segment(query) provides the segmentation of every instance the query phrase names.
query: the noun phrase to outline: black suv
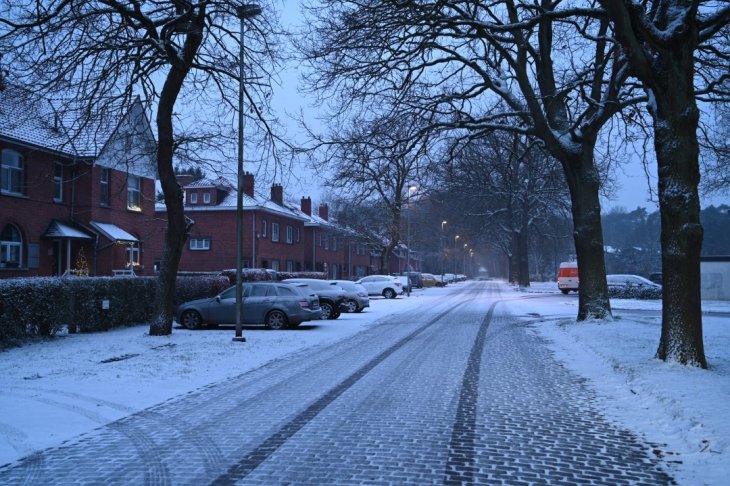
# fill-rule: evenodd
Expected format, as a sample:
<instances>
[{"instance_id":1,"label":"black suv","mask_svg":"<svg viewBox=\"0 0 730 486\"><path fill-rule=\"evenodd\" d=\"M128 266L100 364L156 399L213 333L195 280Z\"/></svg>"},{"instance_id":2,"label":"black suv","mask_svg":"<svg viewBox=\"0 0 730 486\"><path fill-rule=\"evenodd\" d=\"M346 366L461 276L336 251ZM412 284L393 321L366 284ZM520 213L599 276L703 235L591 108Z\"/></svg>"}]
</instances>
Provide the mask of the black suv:
<instances>
[{"instance_id":1,"label":"black suv","mask_svg":"<svg viewBox=\"0 0 730 486\"><path fill-rule=\"evenodd\" d=\"M309 285L314 292L318 295L320 302L320 306L322 310L322 319L337 319L343 311L346 311L346 292L336 283L318 279L304 278L283 279L283 283L303 283Z\"/></svg>"}]
</instances>

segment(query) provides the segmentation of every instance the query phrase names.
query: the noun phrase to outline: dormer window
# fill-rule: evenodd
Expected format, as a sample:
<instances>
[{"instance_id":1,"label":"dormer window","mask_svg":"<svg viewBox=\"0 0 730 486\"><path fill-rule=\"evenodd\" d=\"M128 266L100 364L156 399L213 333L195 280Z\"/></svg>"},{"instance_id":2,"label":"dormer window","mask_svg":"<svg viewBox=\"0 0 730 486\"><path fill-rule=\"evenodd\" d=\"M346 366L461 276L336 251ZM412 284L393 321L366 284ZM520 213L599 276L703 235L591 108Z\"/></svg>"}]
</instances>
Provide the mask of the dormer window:
<instances>
[{"instance_id":1,"label":"dormer window","mask_svg":"<svg viewBox=\"0 0 730 486\"><path fill-rule=\"evenodd\" d=\"M211 200L211 196L209 192L205 192L204 194L203 192L203 203L206 204L210 204Z\"/></svg>"},{"instance_id":2,"label":"dormer window","mask_svg":"<svg viewBox=\"0 0 730 486\"><path fill-rule=\"evenodd\" d=\"M194 192L190 194L190 203L193 204L197 204L198 202L198 194Z\"/></svg>"}]
</instances>

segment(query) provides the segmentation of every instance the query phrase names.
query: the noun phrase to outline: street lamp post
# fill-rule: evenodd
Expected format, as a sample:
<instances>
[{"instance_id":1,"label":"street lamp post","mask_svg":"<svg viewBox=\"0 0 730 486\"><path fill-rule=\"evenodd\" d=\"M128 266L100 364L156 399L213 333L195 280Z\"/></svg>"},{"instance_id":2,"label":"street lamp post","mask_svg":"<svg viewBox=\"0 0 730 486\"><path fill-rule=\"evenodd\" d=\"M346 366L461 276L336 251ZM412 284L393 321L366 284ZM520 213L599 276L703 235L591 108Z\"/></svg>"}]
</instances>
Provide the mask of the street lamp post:
<instances>
[{"instance_id":1,"label":"street lamp post","mask_svg":"<svg viewBox=\"0 0 730 486\"><path fill-rule=\"evenodd\" d=\"M243 203L244 133L245 124L244 109L244 34L245 20L261 14L261 8L256 4L243 4L237 7L236 12L240 22L239 55L239 82L238 105L238 153L237 176L236 238L236 328L233 342L245 342L242 331L243 312L242 279L243 229Z\"/></svg>"},{"instance_id":2,"label":"street lamp post","mask_svg":"<svg viewBox=\"0 0 730 486\"><path fill-rule=\"evenodd\" d=\"M443 248L444 242L444 230L446 223L447 225L447 220L443 220L441 224L442 233L441 235L440 244L441 248L440 248L441 270L441 279L443 283L444 270L445 260L445 249Z\"/></svg>"},{"instance_id":3,"label":"street lamp post","mask_svg":"<svg viewBox=\"0 0 730 486\"><path fill-rule=\"evenodd\" d=\"M410 272L410 250L411 246L410 239L410 215L411 209L410 202L413 192L417 191L417 186L413 185L408 187L407 208L408 211L407 216L407 250L406 269L406 273L408 285L407 290L407 296L410 296L411 285Z\"/></svg>"},{"instance_id":4,"label":"street lamp post","mask_svg":"<svg viewBox=\"0 0 730 486\"><path fill-rule=\"evenodd\" d=\"M468 244L464 244L463 249L464 247L463 254L463 275L466 275L466 255L468 247Z\"/></svg>"},{"instance_id":5,"label":"street lamp post","mask_svg":"<svg viewBox=\"0 0 730 486\"><path fill-rule=\"evenodd\" d=\"M454 271L453 269L454 274L458 273L457 265L458 265L457 261L457 257L458 241L460 237L460 235L455 235L453 253L453 265Z\"/></svg>"}]
</instances>

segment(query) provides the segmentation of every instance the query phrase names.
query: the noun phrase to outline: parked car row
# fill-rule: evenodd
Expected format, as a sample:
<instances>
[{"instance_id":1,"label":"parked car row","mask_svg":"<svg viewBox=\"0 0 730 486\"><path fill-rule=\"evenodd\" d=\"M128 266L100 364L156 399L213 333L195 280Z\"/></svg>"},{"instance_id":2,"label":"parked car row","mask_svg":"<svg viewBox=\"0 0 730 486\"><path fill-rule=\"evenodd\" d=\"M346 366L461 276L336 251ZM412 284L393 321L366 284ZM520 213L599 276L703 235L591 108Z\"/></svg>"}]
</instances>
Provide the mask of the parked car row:
<instances>
[{"instance_id":1,"label":"parked car row","mask_svg":"<svg viewBox=\"0 0 730 486\"><path fill-rule=\"evenodd\" d=\"M321 319L336 319L344 312L358 313L369 307L371 296L381 296L387 299L392 299L403 294L408 285L415 286L416 279L412 276L370 275L354 282L345 280L327 280L308 278L291 278L278 282L274 281L246 282L242 285L243 309L243 317L242 324L262 324L271 329L280 329L299 326L302 322ZM195 329L205 326L216 326L222 324L234 324L236 320L236 287L234 286L214 297L194 300L180 305L176 312L176 321L186 328ZM433 286L426 283L430 281L426 274L419 274L419 281L424 286Z\"/></svg>"}]
</instances>

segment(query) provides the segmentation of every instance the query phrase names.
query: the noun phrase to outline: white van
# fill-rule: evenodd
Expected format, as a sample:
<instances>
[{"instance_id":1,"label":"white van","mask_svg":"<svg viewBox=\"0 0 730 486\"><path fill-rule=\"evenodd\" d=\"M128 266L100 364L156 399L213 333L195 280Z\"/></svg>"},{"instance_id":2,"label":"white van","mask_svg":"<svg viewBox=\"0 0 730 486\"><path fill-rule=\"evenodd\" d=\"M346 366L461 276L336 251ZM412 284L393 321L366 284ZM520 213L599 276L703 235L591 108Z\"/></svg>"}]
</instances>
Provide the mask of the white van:
<instances>
[{"instance_id":1,"label":"white van","mask_svg":"<svg viewBox=\"0 0 730 486\"><path fill-rule=\"evenodd\" d=\"M579 286L579 276L578 267L576 262L562 262L559 266L558 277L557 279L558 287L564 294L568 294L570 291L574 291L578 292Z\"/></svg>"}]
</instances>

